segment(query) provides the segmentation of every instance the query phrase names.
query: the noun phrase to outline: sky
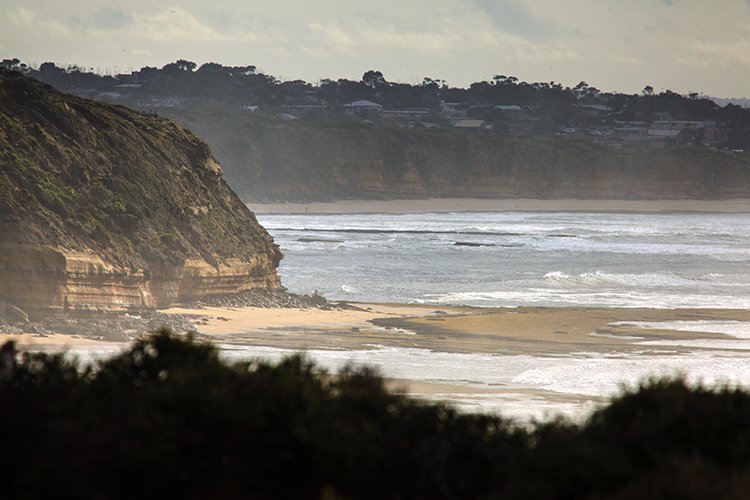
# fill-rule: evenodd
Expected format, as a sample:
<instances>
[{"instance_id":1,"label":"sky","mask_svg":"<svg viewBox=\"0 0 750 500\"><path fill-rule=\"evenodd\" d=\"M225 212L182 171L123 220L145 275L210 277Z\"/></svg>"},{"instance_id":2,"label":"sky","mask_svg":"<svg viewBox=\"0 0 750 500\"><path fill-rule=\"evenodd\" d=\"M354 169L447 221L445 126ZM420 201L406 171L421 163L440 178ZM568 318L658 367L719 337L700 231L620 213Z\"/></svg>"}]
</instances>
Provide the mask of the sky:
<instances>
[{"instance_id":1,"label":"sky","mask_svg":"<svg viewBox=\"0 0 750 500\"><path fill-rule=\"evenodd\" d=\"M95 0L0 0L0 58L16 57L31 65L49 61L62 65L74 64L103 73L126 72L146 66L161 66L179 59L236 66L254 65L264 73L284 80L301 79L314 83L323 78L359 80L366 70L379 69L389 82L420 83L424 77L443 79L451 86L464 87L474 81L491 80L494 75L515 76L526 82L555 81L571 87L582 80L603 91L635 93L650 85L657 91L696 92L717 97L750 97L750 0L275 0L165 0L132 0L125 2Z\"/></svg>"}]
</instances>

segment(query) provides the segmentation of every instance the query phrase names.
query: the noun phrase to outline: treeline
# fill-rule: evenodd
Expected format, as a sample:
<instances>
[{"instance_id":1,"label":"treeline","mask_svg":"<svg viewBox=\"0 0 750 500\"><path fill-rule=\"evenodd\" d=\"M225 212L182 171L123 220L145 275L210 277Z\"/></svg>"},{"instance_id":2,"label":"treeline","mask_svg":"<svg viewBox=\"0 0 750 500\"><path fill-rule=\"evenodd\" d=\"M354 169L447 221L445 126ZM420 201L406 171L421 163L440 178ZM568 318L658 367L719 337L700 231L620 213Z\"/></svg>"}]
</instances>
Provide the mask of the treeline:
<instances>
[{"instance_id":1,"label":"treeline","mask_svg":"<svg viewBox=\"0 0 750 500\"><path fill-rule=\"evenodd\" d=\"M130 104L161 98L184 99L212 99L238 106L251 105L277 112L284 106L322 106L325 114L340 112L343 105L360 99L372 100L389 109L424 109L438 111L445 102L462 104L467 108L478 107L469 116L482 119L499 119L504 111L492 109L493 105L513 105L522 106L553 127L586 127L624 122L650 122L666 114L673 120L714 121L719 128L727 131L727 147L750 147L750 110L731 104L721 107L711 100L696 93L681 95L670 90L657 93L647 84L639 95L603 91L583 81L571 88L555 82L524 82L513 76L495 75L491 80L472 83L468 88L451 87L443 79L427 77L419 84L389 82L379 70L366 71L359 81L324 79L314 84L299 80L284 81L258 72L255 66L225 66L211 62L199 66L191 61L182 59L160 67L145 67L131 73L111 76L95 74L93 69L76 66L61 67L49 61L34 68L15 58L1 60L0 66L15 69L64 91L89 89L119 94ZM580 106L607 106L606 118L598 115Z\"/></svg>"},{"instance_id":2,"label":"treeline","mask_svg":"<svg viewBox=\"0 0 750 500\"><path fill-rule=\"evenodd\" d=\"M562 420L523 426L497 416L462 414L446 406L419 402L388 390L379 375L366 368L351 368L331 377L300 356L290 357L276 365L259 362L225 363L215 347L160 331L115 357L83 369L60 354L26 353L14 368L5 357L0 388L3 498L519 498L745 498L750 484L750 394L739 389L691 387L681 380L655 380L620 396L579 425Z\"/></svg>"}]
</instances>

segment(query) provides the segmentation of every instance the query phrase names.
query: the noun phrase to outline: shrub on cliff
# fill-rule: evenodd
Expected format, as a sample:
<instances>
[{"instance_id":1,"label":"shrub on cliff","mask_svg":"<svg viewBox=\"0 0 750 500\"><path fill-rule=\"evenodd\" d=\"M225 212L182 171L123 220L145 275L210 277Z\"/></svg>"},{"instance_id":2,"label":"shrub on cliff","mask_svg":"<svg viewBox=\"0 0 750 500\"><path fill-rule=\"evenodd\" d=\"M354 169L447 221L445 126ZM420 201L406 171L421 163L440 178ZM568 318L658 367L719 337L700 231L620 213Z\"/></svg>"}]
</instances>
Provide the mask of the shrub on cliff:
<instances>
[{"instance_id":1,"label":"shrub on cliff","mask_svg":"<svg viewBox=\"0 0 750 500\"><path fill-rule=\"evenodd\" d=\"M750 485L750 395L741 390L693 388L678 380L657 380L618 398L582 426L560 421L526 427L515 427L499 417L461 414L443 405L425 404L388 390L379 376L367 368L349 368L332 377L298 355L274 365L261 362L229 364L221 360L215 347L175 336L163 329L114 358L83 369L61 355L25 354L10 375L0 382L0 429L4 430L0 466L5 478L3 496L17 497L133 498L137 497L286 498L348 497L355 498L474 498L478 497L533 498L636 498L679 496L686 498L740 498Z\"/></svg>"}]
</instances>

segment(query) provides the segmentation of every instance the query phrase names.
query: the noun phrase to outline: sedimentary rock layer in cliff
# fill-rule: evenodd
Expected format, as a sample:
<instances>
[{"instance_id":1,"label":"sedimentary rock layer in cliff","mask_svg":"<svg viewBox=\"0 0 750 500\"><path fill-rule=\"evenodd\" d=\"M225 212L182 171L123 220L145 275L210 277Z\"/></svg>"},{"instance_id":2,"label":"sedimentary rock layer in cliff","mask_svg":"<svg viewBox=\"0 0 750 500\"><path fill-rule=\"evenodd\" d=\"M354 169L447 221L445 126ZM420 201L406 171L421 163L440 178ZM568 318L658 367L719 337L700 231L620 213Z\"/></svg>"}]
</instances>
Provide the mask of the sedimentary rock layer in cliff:
<instances>
[{"instance_id":1,"label":"sedimentary rock layer in cliff","mask_svg":"<svg viewBox=\"0 0 750 500\"><path fill-rule=\"evenodd\" d=\"M227 181L246 201L289 201L347 199L436 197L642 199L750 198L750 163L747 156L700 147L673 147L646 151L629 148L619 149L585 140L569 140L551 137L516 139L478 132L373 126L363 124L318 122L302 120L290 122L260 118L227 110L216 112L173 110L172 116L206 140L224 167Z\"/></svg>"},{"instance_id":2,"label":"sedimentary rock layer in cliff","mask_svg":"<svg viewBox=\"0 0 750 500\"><path fill-rule=\"evenodd\" d=\"M4 70L0 72L0 300L32 310L148 307L254 288L280 286L276 269L281 256L277 245L221 177L222 171L203 141L167 119L63 95L34 80Z\"/></svg>"}]
</instances>

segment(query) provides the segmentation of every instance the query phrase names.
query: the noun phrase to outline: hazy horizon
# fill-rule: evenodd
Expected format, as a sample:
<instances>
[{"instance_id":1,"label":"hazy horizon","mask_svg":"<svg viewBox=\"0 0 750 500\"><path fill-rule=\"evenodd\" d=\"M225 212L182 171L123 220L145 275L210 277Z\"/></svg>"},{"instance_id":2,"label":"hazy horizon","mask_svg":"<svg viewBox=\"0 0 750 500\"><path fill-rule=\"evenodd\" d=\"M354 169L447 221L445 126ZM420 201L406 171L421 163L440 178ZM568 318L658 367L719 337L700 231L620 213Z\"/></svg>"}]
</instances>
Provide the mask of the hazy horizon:
<instances>
[{"instance_id":1,"label":"hazy horizon","mask_svg":"<svg viewBox=\"0 0 750 500\"><path fill-rule=\"evenodd\" d=\"M31 65L49 61L64 65L73 64L98 72L126 73L147 66L161 67L178 59L234 65L255 65L259 71L287 80L299 78L312 83L324 78L359 79L366 70L379 69L389 82L420 83L424 77L444 79L450 86L465 87L472 82L492 79L495 74L513 75L527 82L558 82L571 87L583 80L603 91L637 93L650 84L657 92L668 89L681 93L694 92L721 98L750 96L743 82L750 79L750 3L746 0L723 0L719 6L692 0L640 0L626 4L609 0L597 2L575 0L562 4L546 0L468 0L459 5L446 1L412 1L405 5L389 0L377 4L324 0L311 4L295 0L270 4L229 0L207 4L193 0L181 0L154 8L150 2L135 0L127 4L95 0L84 9L70 1L3 0L4 17L0 18L0 55L18 58Z\"/></svg>"}]
</instances>

